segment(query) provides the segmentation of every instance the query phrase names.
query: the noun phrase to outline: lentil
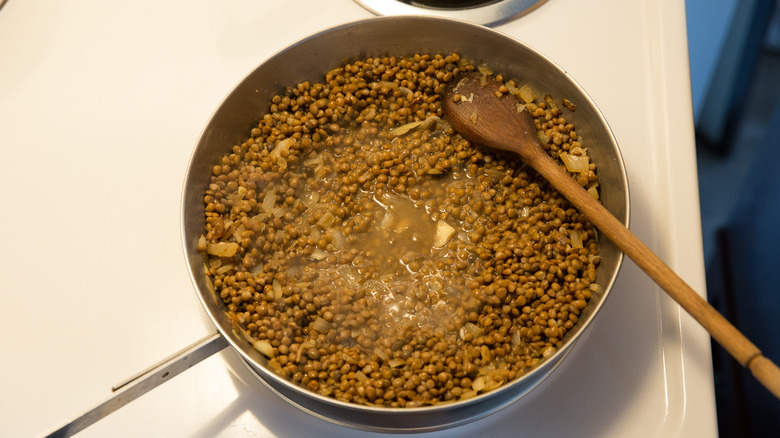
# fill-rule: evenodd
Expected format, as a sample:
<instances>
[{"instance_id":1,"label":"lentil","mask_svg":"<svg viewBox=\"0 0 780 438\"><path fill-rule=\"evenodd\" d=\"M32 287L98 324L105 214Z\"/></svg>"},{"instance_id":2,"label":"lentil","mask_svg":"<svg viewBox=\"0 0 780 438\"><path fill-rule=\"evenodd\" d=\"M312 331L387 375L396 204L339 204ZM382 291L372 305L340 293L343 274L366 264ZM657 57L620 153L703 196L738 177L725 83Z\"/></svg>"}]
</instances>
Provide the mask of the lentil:
<instances>
[{"instance_id":1,"label":"lentil","mask_svg":"<svg viewBox=\"0 0 780 438\"><path fill-rule=\"evenodd\" d=\"M302 387L343 401L379 406L414 407L464 399L495 388L520 375L556 351L590 299L599 260L595 229L549 184L522 163L475 147L456 133L444 119L440 104L445 83L460 72L476 68L458 55L417 55L410 57L380 57L348 62L326 73L322 82L295 84L272 98L269 109L242 145L236 145L211 168L211 182L204 194L206 228L199 247L207 255L206 270L235 327L269 359L269 367ZM533 114L542 144L555 160L564 152L584 156L583 140L549 97L529 102L527 85L522 87L526 109ZM571 174L594 191L598 184L594 164L586 171ZM500 92L521 93L512 80ZM574 104L564 99L562 107L574 110Z\"/></svg>"}]
</instances>

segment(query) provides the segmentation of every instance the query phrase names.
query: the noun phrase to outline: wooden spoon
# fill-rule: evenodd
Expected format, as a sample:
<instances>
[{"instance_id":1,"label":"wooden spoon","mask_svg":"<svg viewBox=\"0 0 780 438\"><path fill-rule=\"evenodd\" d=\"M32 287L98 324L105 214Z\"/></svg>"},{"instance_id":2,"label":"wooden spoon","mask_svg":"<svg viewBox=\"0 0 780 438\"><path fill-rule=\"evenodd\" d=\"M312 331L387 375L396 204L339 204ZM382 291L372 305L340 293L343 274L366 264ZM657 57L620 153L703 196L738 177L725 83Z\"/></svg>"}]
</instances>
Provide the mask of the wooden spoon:
<instances>
[{"instance_id":1,"label":"wooden spoon","mask_svg":"<svg viewBox=\"0 0 780 438\"><path fill-rule=\"evenodd\" d=\"M475 72L461 74L448 83L442 103L445 116L462 136L475 143L501 151L514 153L546 179L601 231L692 316L743 366L747 367L756 378L780 400L780 369L703 298L699 295L604 207L581 187L567 172L548 155L538 142L537 131L531 114L527 110L517 111L519 101L513 94L497 92L502 84L492 77Z\"/></svg>"}]
</instances>

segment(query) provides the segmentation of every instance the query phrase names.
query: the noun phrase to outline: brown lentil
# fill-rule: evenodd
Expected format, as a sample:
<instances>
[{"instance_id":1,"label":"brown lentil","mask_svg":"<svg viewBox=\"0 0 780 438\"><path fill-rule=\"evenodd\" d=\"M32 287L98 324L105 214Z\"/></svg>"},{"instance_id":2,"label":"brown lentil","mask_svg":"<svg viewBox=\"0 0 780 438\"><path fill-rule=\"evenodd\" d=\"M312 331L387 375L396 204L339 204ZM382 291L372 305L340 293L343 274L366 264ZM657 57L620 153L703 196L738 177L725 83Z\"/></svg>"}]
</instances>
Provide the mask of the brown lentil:
<instances>
[{"instance_id":1,"label":"brown lentil","mask_svg":"<svg viewBox=\"0 0 780 438\"><path fill-rule=\"evenodd\" d=\"M416 55L409 57L384 57L350 61L328 72L321 82L295 84L272 98L269 109L242 145L236 145L211 168L211 183L204 195L206 227L200 246L207 256L206 270L237 329L268 358L270 368L308 390L344 401L378 406L411 407L464 399L495 388L520 375L554 352L586 306L599 260L596 233L592 226L538 175L518 162L475 147L452 130L443 117L440 103L445 83L460 72L476 68L458 55ZM582 140L550 97L525 104L535 119L541 142L555 160L564 152L584 156ZM591 189L598 186L594 165L571 175ZM500 92L515 92L512 80ZM573 111L576 106L565 99L562 105Z\"/></svg>"}]
</instances>

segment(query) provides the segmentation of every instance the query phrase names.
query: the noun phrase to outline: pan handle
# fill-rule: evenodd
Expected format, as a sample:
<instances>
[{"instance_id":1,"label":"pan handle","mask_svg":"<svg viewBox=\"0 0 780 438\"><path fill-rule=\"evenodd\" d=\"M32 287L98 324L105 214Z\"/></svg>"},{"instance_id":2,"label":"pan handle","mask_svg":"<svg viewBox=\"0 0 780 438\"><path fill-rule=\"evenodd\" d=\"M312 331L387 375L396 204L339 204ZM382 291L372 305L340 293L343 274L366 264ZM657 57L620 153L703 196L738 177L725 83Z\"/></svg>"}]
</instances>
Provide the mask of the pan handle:
<instances>
[{"instance_id":1,"label":"pan handle","mask_svg":"<svg viewBox=\"0 0 780 438\"><path fill-rule=\"evenodd\" d=\"M112 387L113 394L105 400L54 431L46 435L46 437L69 437L77 433L113 412L184 371L225 348L228 344L225 338L218 332L209 335L149 368Z\"/></svg>"}]
</instances>

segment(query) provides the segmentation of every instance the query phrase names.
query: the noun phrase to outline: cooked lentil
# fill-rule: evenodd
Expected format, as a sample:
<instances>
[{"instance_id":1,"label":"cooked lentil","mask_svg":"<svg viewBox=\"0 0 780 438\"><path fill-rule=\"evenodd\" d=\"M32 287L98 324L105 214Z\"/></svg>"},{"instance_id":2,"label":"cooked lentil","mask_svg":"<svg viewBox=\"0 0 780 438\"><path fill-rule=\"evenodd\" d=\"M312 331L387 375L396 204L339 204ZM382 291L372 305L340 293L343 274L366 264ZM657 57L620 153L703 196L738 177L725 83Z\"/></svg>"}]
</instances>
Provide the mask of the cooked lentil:
<instances>
[{"instance_id":1,"label":"cooked lentil","mask_svg":"<svg viewBox=\"0 0 780 438\"><path fill-rule=\"evenodd\" d=\"M346 63L328 72L322 82L302 82L273 97L270 107L246 140L213 166L210 185L205 193L206 229L198 247L207 255L206 270L236 329L267 358L270 369L305 388L346 402L393 407L414 407L464 399L491 390L519 376L555 352L591 298L599 260L596 230L533 170L512 159L479 149L455 133L443 117L440 103L445 83L458 73L476 68L456 54L370 58ZM508 81L501 91L519 94L534 117L542 144L555 159L587 156L576 130L549 96L529 99L530 88ZM595 195L598 182L592 162L571 174Z\"/></svg>"}]
</instances>

